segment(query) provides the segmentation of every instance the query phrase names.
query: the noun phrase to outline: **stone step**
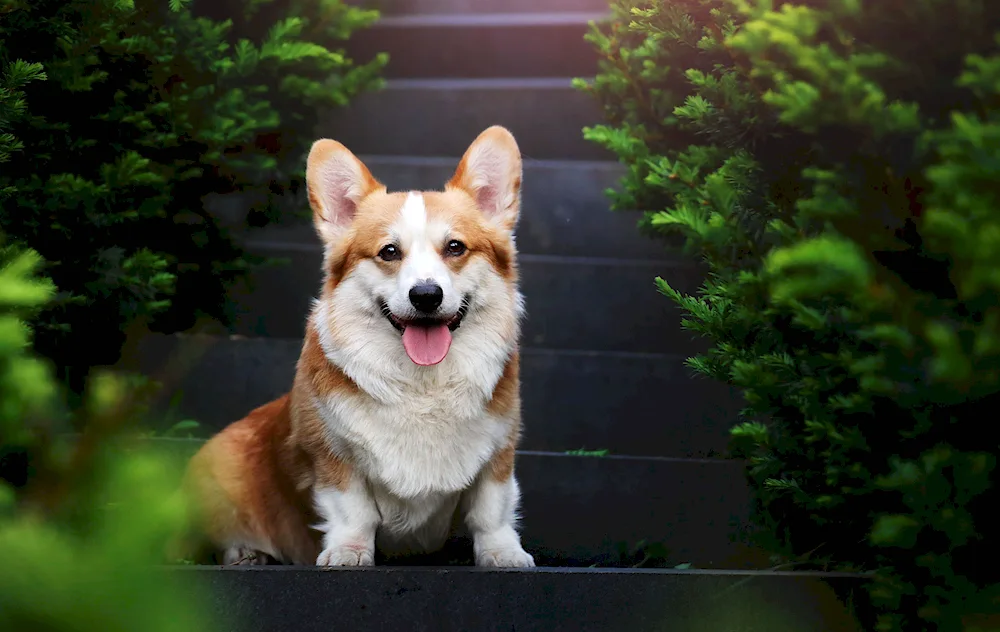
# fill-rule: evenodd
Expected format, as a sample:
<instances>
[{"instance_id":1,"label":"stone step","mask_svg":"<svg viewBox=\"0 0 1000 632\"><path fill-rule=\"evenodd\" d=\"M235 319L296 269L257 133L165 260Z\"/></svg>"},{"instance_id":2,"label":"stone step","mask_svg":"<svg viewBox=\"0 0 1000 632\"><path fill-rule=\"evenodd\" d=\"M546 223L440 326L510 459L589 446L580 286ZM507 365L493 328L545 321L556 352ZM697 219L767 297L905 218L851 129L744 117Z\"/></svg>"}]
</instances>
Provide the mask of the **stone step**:
<instances>
[{"instance_id":1,"label":"stone step","mask_svg":"<svg viewBox=\"0 0 1000 632\"><path fill-rule=\"evenodd\" d=\"M521 448L540 451L607 450L613 454L683 457L705 457L725 453L730 429L741 406L739 393L715 381L693 377L678 355L587 353L528 348L522 351L521 386L524 432ZM205 436L244 416L249 410L281 396L290 389L301 345L300 339L250 338L181 335L177 336L152 336L142 341L134 368L163 382L164 389L155 405L168 425L180 419L195 419L201 424L200 435Z\"/></svg>"},{"instance_id":2,"label":"stone step","mask_svg":"<svg viewBox=\"0 0 1000 632\"><path fill-rule=\"evenodd\" d=\"M361 94L346 107L332 110L322 116L317 129L318 135L337 139L358 154L375 154L401 156L460 156L481 131L494 124L507 126L515 135L525 159L614 160L613 155L605 149L583 139L582 128L603 122L600 108L591 96L572 87L572 78L495 79L402 79L388 80L383 90Z\"/></svg>"},{"instance_id":3,"label":"stone step","mask_svg":"<svg viewBox=\"0 0 1000 632\"><path fill-rule=\"evenodd\" d=\"M522 335L523 346L569 350L663 353L687 356L704 348L704 343L680 328L681 311L667 298L657 294L653 280L660 275L681 291L694 292L700 285L704 276L698 267L683 259L644 260L522 255L519 259L522 291L527 299L527 316ZM235 316L232 332L240 335L295 338L301 336L307 314L320 288L322 255L318 240L311 244L260 237L250 237L243 243L254 254L282 259L287 264L255 268L242 283L232 288L229 297ZM270 235L266 229L259 234Z\"/></svg>"},{"instance_id":4,"label":"stone step","mask_svg":"<svg viewBox=\"0 0 1000 632\"><path fill-rule=\"evenodd\" d=\"M864 577L831 573L674 570L536 569L521 571L466 568L402 568L328 569L269 566L265 567L179 567L166 570L193 599L202 600L215 617L211 629L220 632L326 632L332 628L361 632L405 629L409 632L647 632L852 632L862 630L844 604L863 598Z\"/></svg>"},{"instance_id":5,"label":"stone step","mask_svg":"<svg viewBox=\"0 0 1000 632\"><path fill-rule=\"evenodd\" d=\"M607 13L608 9L608 0L349 0L347 4L380 10L384 16L436 15L458 16L511 13L543 13L576 12Z\"/></svg>"},{"instance_id":6,"label":"stone step","mask_svg":"<svg viewBox=\"0 0 1000 632\"><path fill-rule=\"evenodd\" d=\"M362 62L373 58L380 53L388 53L391 59L383 74L388 78L503 77L547 77L592 76L596 75L598 55L593 45L584 39L591 21L605 19L607 12L590 12L471 14L426 14L386 16L370 27L354 34L346 47L352 58Z\"/></svg>"},{"instance_id":7,"label":"stone step","mask_svg":"<svg viewBox=\"0 0 1000 632\"><path fill-rule=\"evenodd\" d=\"M648 556L643 565L666 568L688 563L697 568L760 568L770 565L767 556L749 544L750 496L742 461L722 459L690 459L618 456L579 456L548 452L518 451L514 465L522 495L520 529L523 545L535 558L538 566L581 567L591 566L632 567ZM458 532L440 553L392 560L395 565L464 565L472 563L471 544L465 534ZM160 439L155 442L164 445L175 454L193 453L201 441Z\"/></svg>"},{"instance_id":8,"label":"stone step","mask_svg":"<svg viewBox=\"0 0 1000 632\"><path fill-rule=\"evenodd\" d=\"M641 234L637 226L641 214L633 211L611 211L605 190L616 187L625 170L617 162L529 160L524 162L524 171L521 218L517 230L517 243L520 253L568 256L621 257L636 259L662 259L668 251L668 241ZM440 190L455 171L460 158L362 155L362 159L377 178L393 191L420 190ZM269 228L284 240L311 244L315 238L305 195L283 201L282 208L287 210L281 226ZM242 229L253 201L237 193L212 199L211 210L229 226Z\"/></svg>"}]
</instances>

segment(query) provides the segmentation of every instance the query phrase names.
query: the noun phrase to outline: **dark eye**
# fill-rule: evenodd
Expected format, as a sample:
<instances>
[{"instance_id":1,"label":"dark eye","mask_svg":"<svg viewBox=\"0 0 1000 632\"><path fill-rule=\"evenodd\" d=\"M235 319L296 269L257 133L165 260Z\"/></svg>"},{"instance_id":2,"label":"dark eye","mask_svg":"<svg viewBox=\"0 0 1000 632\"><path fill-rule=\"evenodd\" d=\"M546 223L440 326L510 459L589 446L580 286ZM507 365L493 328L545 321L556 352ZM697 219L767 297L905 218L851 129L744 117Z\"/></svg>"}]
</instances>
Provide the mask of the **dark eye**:
<instances>
[{"instance_id":1,"label":"dark eye","mask_svg":"<svg viewBox=\"0 0 1000 632\"><path fill-rule=\"evenodd\" d=\"M450 256L460 256L466 252L466 246L461 242L457 240L450 240L447 244L445 248L445 253Z\"/></svg>"},{"instance_id":2,"label":"dark eye","mask_svg":"<svg viewBox=\"0 0 1000 632\"><path fill-rule=\"evenodd\" d=\"M402 258L401 252L397 246L391 244L383 247L378 253L378 257L384 261L389 262L398 260Z\"/></svg>"}]
</instances>

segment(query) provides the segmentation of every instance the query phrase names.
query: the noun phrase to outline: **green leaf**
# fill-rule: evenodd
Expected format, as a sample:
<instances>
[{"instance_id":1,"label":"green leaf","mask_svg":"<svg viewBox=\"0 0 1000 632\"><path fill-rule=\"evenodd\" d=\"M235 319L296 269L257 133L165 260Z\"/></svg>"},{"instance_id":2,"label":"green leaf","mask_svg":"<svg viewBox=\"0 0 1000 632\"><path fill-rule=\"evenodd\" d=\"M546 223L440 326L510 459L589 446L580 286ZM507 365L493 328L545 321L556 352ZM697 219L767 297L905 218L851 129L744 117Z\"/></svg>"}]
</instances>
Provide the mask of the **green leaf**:
<instances>
[{"instance_id":1,"label":"green leaf","mask_svg":"<svg viewBox=\"0 0 1000 632\"><path fill-rule=\"evenodd\" d=\"M872 543L879 546L887 546L902 548L911 548L916 544L916 540L920 530L920 523L909 516L903 515L884 515L877 519L872 529L870 536Z\"/></svg>"},{"instance_id":2,"label":"green leaf","mask_svg":"<svg viewBox=\"0 0 1000 632\"><path fill-rule=\"evenodd\" d=\"M795 300L805 300L834 293L849 296L860 294L868 289L874 278L871 266L864 253L857 244L841 237L832 235L823 235L788 247L775 250L766 259L765 268L770 280L772 300L778 303L786 303Z\"/></svg>"}]
</instances>

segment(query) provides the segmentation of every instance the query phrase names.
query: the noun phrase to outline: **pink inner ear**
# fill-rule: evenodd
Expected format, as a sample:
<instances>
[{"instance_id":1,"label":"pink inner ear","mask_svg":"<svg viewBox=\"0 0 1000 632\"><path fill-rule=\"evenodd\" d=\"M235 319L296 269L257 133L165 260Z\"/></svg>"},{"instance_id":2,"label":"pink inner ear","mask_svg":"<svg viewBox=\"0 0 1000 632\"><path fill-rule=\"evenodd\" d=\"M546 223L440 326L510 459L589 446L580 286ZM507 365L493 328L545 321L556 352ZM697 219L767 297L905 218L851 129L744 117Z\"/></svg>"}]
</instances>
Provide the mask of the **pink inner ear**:
<instances>
[{"instance_id":1,"label":"pink inner ear","mask_svg":"<svg viewBox=\"0 0 1000 632\"><path fill-rule=\"evenodd\" d=\"M475 198L481 210L489 216L493 216L500 212L502 189L508 167L505 162L504 156L492 147L487 147L472 156L470 163L471 188L475 191Z\"/></svg>"},{"instance_id":2,"label":"pink inner ear","mask_svg":"<svg viewBox=\"0 0 1000 632\"><path fill-rule=\"evenodd\" d=\"M490 216L496 215L499 211L499 192L497 187L492 184L483 184L476 192L475 197L477 204L483 212Z\"/></svg>"},{"instance_id":3,"label":"pink inner ear","mask_svg":"<svg viewBox=\"0 0 1000 632\"><path fill-rule=\"evenodd\" d=\"M520 159L516 145L508 132L500 128L490 128L476 139L466 152L448 187L459 187L471 195L482 213L493 220L503 220L503 225L516 223L521 173Z\"/></svg>"},{"instance_id":4,"label":"pink inner ear","mask_svg":"<svg viewBox=\"0 0 1000 632\"><path fill-rule=\"evenodd\" d=\"M328 164L323 167L321 178L323 190L320 194L328 216L324 216L324 220L340 225L349 222L353 217L357 209L357 203L363 195L358 181L360 177L349 165L337 161L332 164Z\"/></svg>"}]
</instances>

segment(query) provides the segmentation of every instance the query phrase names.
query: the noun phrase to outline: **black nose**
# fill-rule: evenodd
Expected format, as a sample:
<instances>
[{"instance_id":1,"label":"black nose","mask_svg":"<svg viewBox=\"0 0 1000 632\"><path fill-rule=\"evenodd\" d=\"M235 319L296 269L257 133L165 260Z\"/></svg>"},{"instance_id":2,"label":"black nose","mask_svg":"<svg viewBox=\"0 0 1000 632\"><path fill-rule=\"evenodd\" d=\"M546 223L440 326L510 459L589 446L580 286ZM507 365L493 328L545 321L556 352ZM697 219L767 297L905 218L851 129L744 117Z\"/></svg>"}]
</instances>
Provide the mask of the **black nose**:
<instances>
[{"instance_id":1,"label":"black nose","mask_svg":"<svg viewBox=\"0 0 1000 632\"><path fill-rule=\"evenodd\" d=\"M417 310L423 313L432 313L440 306L443 300L443 290L438 284L431 282L426 282L417 284L410 289L409 296L411 303Z\"/></svg>"}]
</instances>

